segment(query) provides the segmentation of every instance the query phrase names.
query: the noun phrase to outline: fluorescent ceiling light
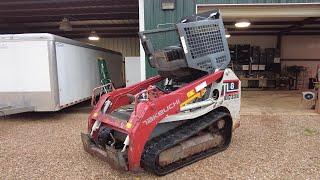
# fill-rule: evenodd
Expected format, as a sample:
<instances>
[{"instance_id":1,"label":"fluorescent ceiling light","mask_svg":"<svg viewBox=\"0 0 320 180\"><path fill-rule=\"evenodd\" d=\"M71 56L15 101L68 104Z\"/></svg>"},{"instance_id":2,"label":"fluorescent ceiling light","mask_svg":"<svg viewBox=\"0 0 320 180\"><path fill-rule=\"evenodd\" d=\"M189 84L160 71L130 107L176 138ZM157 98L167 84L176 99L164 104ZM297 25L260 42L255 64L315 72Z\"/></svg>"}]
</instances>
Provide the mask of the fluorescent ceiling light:
<instances>
[{"instance_id":1,"label":"fluorescent ceiling light","mask_svg":"<svg viewBox=\"0 0 320 180\"><path fill-rule=\"evenodd\" d=\"M95 31L91 31L91 33L89 37L87 38L90 40L96 41L100 39L96 32Z\"/></svg>"},{"instance_id":2,"label":"fluorescent ceiling light","mask_svg":"<svg viewBox=\"0 0 320 180\"><path fill-rule=\"evenodd\" d=\"M250 26L250 22L246 19L241 19L235 23L235 26L238 27L243 28L241 27L246 27Z\"/></svg>"},{"instance_id":3,"label":"fluorescent ceiling light","mask_svg":"<svg viewBox=\"0 0 320 180\"><path fill-rule=\"evenodd\" d=\"M226 38L230 38L231 36L227 29L225 29L225 36Z\"/></svg>"},{"instance_id":4,"label":"fluorescent ceiling light","mask_svg":"<svg viewBox=\"0 0 320 180\"><path fill-rule=\"evenodd\" d=\"M63 18L60 24L59 29L63 31L71 31L72 30L72 26L67 18Z\"/></svg>"}]
</instances>

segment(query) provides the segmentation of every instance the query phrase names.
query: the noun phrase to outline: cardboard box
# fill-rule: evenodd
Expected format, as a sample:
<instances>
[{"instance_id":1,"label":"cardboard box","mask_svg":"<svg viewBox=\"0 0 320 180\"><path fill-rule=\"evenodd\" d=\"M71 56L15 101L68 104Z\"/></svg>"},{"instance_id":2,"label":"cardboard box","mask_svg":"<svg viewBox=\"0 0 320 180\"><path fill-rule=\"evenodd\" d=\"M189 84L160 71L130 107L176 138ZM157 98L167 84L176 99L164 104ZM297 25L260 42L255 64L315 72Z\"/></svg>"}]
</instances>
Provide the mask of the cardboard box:
<instances>
[{"instance_id":1,"label":"cardboard box","mask_svg":"<svg viewBox=\"0 0 320 180\"><path fill-rule=\"evenodd\" d=\"M251 70L259 70L259 65L252 65L251 68Z\"/></svg>"},{"instance_id":2,"label":"cardboard box","mask_svg":"<svg viewBox=\"0 0 320 180\"><path fill-rule=\"evenodd\" d=\"M263 70L264 72L266 65L259 65L259 70Z\"/></svg>"},{"instance_id":3,"label":"cardboard box","mask_svg":"<svg viewBox=\"0 0 320 180\"><path fill-rule=\"evenodd\" d=\"M280 63L280 57L274 57L274 63Z\"/></svg>"},{"instance_id":4,"label":"cardboard box","mask_svg":"<svg viewBox=\"0 0 320 180\"><path fill-rule=\"evenodd\" d=\"M249 70L249 65L242 65L242 70Z\"/></svg>"}]
</instances>

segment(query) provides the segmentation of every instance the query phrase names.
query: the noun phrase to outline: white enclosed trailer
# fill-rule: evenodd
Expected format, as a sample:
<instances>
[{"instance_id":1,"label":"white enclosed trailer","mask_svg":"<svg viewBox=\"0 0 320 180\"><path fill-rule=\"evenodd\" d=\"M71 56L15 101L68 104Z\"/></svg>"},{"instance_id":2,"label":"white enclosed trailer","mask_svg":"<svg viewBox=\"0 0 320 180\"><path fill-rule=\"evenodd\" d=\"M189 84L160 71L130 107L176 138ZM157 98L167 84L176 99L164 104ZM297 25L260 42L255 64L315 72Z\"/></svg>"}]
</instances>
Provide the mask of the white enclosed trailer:
<instances>
[{"instance_id":1,"label":"white enclosed trailer","mask_svg":"<svg viewBox=\"0 0 320 180\"><path fill-rule=\"evenodd\" d=\"M78 103L85 100L90 99L92 91L94 88L100 85L100 77L97 58L105 58L110 78L116 87L125 86L123 75L123 58L121 53L101 48L95 46L50 34L42 33L40 34L28 34L0 35L0 116L5 115L29 111L57 111L61 109Z\"/></svg>"}]
</instances>

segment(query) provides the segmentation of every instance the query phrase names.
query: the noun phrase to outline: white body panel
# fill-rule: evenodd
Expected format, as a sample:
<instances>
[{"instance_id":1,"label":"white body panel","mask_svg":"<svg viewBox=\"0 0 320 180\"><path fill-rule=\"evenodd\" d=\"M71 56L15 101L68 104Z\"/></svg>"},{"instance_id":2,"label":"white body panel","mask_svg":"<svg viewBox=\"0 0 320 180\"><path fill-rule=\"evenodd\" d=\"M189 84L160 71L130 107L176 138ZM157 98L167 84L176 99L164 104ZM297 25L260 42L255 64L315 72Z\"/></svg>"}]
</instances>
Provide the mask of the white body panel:
<instances>
[{"instance_id":1,"label":"white body panel","mask_svg":"<svg viewBox=\"0 0 320 180\"><path fill-rule=\"evenodd\" d=\"M50 86L49 63L48 45L47 41L25 41L23 42L16 40L7 42L4 41L0 43L0 92L33 92L50 91L51 87Z\"/></svg>"},{"instance_id":2,"label":"white body panel","mask_svg":"<svg viewBox=\"0 0 320 180\"><path fill-rule=\"evenodd\" d=\"M125 65L126 83L126 87L127 87L140 82L141 80L141 74L139 73L141 69L141 62L140 57L125 57Z\"/></svg>"},{"instance_id":3,"label":"white body panel","mask_svg":"<svg viewBox=\"0 0 320 180\"><path fill-rule=\"evenodd\" d=\"M56 55L58 75L59 92L59 96L60 106L64 106L69 103L82 100L84 98L90 98L93 88L99 86L100 82L99 71L96 58L101 57L106 58L104 52L99 51L73 45L63 43L59 42L56 42Z\"/></svg>"},{"instance_id":4,"label":"white body panel","mask_svg":"<svg viewBox=\"0 0 320 180\"><path fill-rule=\"evenodd\" d=\"M123 62L121 53L101 48L69 39L49 34L42 33L39 34L0 35L0 105L4 105L8 107L33 107L33 111L56 111L68 106L72 105L90 98L92 91L95 87L100 86L100 77L97 58L105 58L110 78L116 87L124 86L124 82L122 70ZM25 108L30 110L31 108Z\"/></svg>"},{"instance_id":5,"label":"white body panel","mask_svg":"<svg viewBox=\"0 0 320 180\"><path fill-rule=\"evenodd\" d=\"M241 95L241 82L231 69L225 69L223 77L221 81L213 84L213 89L219 90L219 95L218 99L209 98L207 101L211 101L210 105L206 106L190 112L190 111L181 112L177 114L169 116L163 119L160 123L164 123L183 120L189 119L193 119L203 115L211 111L220 107L224 107L228 109L232 118L233 124L233 129L237 128L240 124L240 117ZM203 82L198 85L200 85L205 82Z\"/></svg>"}]
</instances>

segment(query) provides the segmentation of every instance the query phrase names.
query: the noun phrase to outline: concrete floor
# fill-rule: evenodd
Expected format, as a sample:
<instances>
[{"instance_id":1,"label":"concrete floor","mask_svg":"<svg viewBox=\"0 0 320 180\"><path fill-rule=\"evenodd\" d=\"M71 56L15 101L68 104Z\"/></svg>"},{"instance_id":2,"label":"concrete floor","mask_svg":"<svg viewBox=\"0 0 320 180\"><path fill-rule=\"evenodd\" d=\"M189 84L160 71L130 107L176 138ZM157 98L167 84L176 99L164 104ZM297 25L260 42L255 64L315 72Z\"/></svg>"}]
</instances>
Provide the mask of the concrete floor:
<instances>
[{"instance_id":1,"label":"concrete floor","mask_svg":"<svg viewBox=\"0 0 320 180\"><path fill-rule=\"evenodd\" d=\"M229 148L225 151L202 160L163 177L157 177L148 173L134 174L129 172L123 173L112 170L109 165L84 152L80 138L80 133L86 131L87 119L90 109L82 105L54 113L29 113L0 118L0 179L132 179L320 179L320 116L301 105L298 93L291 95L286 92L265 92L248 91L243 93L241 125L233 134L233 139Z\"/></svg>"},{"instance_id":2,"label":"concrete floor","mask_svg":"<svg viewBox=\"0 0 320 180\"><path fill-rule=\"evenodd\" d=\"M242 91L241 111L241 115L319 115L315 111L310 108L314 105L314 102L307 102L301 99L302 97L302 91Z\"/></svg>"}]
</instances>

